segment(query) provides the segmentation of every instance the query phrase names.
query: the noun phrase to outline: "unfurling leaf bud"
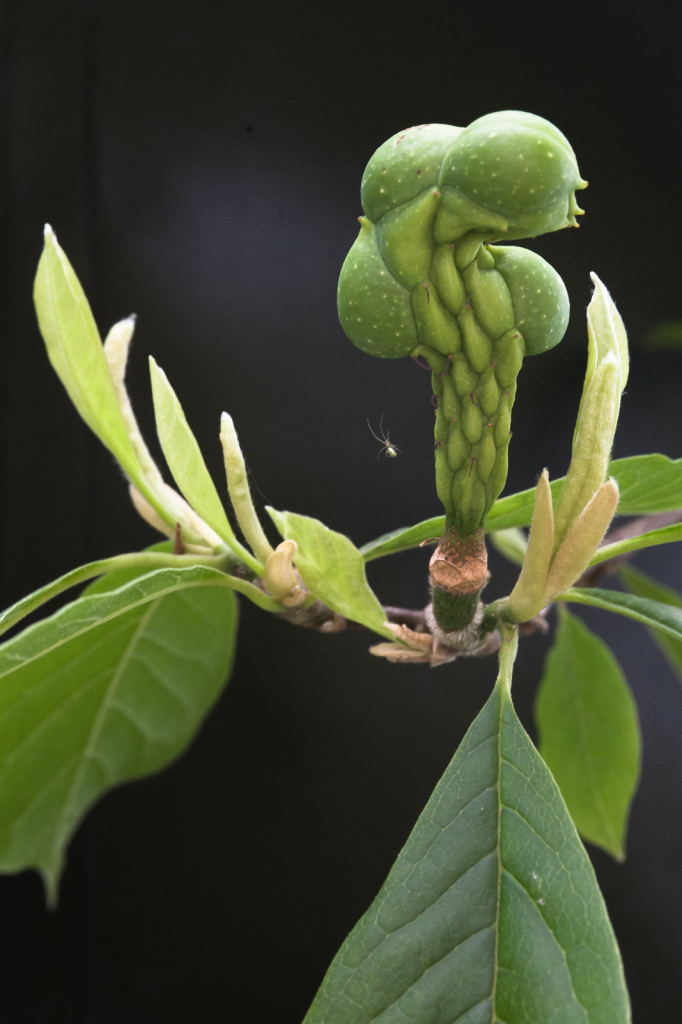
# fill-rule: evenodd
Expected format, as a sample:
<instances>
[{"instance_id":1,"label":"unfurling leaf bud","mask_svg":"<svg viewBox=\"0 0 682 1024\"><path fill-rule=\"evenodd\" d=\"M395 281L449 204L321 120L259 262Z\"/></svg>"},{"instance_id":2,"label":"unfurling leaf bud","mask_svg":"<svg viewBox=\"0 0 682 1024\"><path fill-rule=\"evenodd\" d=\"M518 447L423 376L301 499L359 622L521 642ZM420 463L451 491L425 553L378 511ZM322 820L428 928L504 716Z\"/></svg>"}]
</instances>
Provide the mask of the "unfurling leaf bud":
<instances>
[{"instance_id":1,"label":"unfurling leaf bud","mask_svg":"<svg viewBox=\"0 0 682 1024\"><path fill-rule=\"evenodd\" d=\"M626 332L621 318L608 292L596 275L592 274L595 290L587 312L588 338L588 362L582 396L574 435L572 458L566 480L555 511L555 553L571 528L603 483L607 474L620 406L621 394L627 380L629 359Z\"/></svg>"},{"instance_id":2,"label":"unfurling leaf bud","mask_svg":"<svg viewBox=\"0 0 682 1024\"><path fill-rule=\"evenodd\" d=\"M296 542L292 540L285 540L279 544L267 559L263 576L264 582L270 595L287 607L292 608L299 607L306 599L308 592L302 584L300 577L293 565L292 558L297 548Z\"/></svg>"},{"instance_id":3,"label":"unfurling leaf bud","mask_svg":"<svg viewBox=\"0 0 682 1024\"><path fill-rule=\"evenodd\" d=\"M565 590L572 586L585 570L604 536L617 507L619 496L618 484L611 477L600 488L576 520L554 557L549 571L543 597L542 606L549 603Z\"/></svg>"},{"instance_id":4,"label":"unfurling leaf bud","mask_svg":"<svg viewBox=\"0 0 682 1024\"><path fill-rule=\"evenodd\" d=\"M509 598L508 611L513 621L522 622L533 618L545 605L544 597L551 560L554 538L554 528L551 493L548 472L545 468L539 480L537 486L527 553L519 578Z\"/></svg>"}]
</instances>

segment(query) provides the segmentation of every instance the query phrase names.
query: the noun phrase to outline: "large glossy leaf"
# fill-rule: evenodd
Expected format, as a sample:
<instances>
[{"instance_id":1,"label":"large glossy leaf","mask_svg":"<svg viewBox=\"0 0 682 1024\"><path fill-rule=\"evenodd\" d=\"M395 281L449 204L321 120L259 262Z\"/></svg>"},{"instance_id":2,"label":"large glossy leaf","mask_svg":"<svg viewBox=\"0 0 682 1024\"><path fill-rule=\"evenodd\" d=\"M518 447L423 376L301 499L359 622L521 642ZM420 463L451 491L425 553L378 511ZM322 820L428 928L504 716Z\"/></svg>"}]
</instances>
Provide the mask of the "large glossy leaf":
<instances>
[{"instance_id":1,"label":"large glossy leaf","mask_svg":"<svg viewBox=\"0 0 682 1024\"><path fill-rule=\"evenodd\" d=\"M682 459L672 460L659 453L615 460L610 464L609 473L617 480L620 490L619 515L641 515L672 510L682 506ZM393 531L365 544L360 550L366 560L372 559L420 546L423 542L441 537L445 523L445 517L440 515L413 526ZM487 518L485 531L489 532L530 525L535 495L535 487L500 499L496 502ZM555 505L566 478L560 478L551 482L552 497Z\"/></svg>"},{"instance_id":2,"label":"large glossy leaf","mask_svg":"<svg viewBox=\"0 0 682 1024\"><path fill-rule=\"evenodd\" d=\"M682 609L682 596L676 591L659 583L641 572L626 564L620 571L621 578L627 587L637 596ZM664 633L658 630L651 629L651 635L680 681L682 681L682 637L678 638Z\"/></svg>"},{"instance_id":3,"label":"large glossy leaf","mask_svg":"<svg viewBox=\"0 0 682 1024\"><path fill-rule=\"evenodd\" d=\"M157 432L166 460L178 487L188 502L201 517L255 572L262 573L262 566L236 538L210 475L195 437L187 421L181 405L163 370L159 368L154 359L150 357L150 368Z\"/></svg>"},{"instance_id":4,"label":"large glossy leaf","mask_svg":"<svg viewBox=\"0 0 682 1024\"><path fill-rule=\"evenodd\" d=\"M682 639L682 609L669 604L632 594L596 588L570 588L557 598L557 600L590 605L625 616L676 639Z\"/></svg>"},{"instance_id":5,"label":"large glossy leaf","mask_svg":"<svg viewBox=\"0 0 682 1024\"><path fill-rule=\"evenodd\" d=\"M576 617L562 609L555 642L548 656L536 703L540 753L558 784L574 823L583 837L619 859L623 859L625 831L630 804L636 788L640 765L640 739L636 707L623 673L609 648Z\"/></svg>"},{"instance_id":6,"label":"large glossy leaf","mask_svg":"<svg viewBox=\"0 0 682 1024\"><path fill-rule=\"evenodd\" d=\"M87 594L0 646L0 871L15 872L32 866L41 872L53 900L63 863L65 846L85 812L103 793L123 781L159 770L183 752L220 692L232 663L237 619L236 598L216 570L200 567L188 569L164 569L131 579L133 569L101 579Z\"/></svg>"},{"instance_id":7,"label":"large glossy leaf","mask_svg":"<svg viewBox=\"0 0 682 1024\"><path fill-rule=\"evenodd\" d=\"M289 512L280 512L268 507L267 510L281 535L286 540L294 540L298 548L294 556L294 562L304 582L312 594L342 616L362 624L379 634L393 640L393 634L384 626L385 616L382 606L368 584L362 555L347 537L328 528L317 519Z\"/></svg>"},{"instance_id":8,"label":"large glossy leaf","mask_svg":"<svg viewBox=\"0 0 682 1024\"><path fill-rule=\"evenodd\" d=\"M590 862L551 775L515 715L508 690L510 666L506 665L488 702L474 722L425 809L376 899L339 951L306 1018L305 1024L526 1024L627 1024L630 1015L619 954Z\"/></svg>"}]
</instances>

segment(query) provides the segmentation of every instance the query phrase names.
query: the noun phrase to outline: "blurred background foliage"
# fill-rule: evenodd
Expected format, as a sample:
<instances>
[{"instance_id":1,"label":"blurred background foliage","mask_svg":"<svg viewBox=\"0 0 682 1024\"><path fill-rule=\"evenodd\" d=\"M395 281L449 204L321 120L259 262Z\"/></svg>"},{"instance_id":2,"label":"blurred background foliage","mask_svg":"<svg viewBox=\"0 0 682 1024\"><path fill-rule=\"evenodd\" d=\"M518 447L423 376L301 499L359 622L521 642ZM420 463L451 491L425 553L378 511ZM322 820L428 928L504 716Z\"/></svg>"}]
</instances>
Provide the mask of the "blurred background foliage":
<instances>
[{"instance_id":1,"label":"blurred background foliage","mask_svg":"<svg viewBox=\"0 0 682 1024\"><path fill-rule=\"evenodd\" d=\"M682 367L679 272L669 241L679 233L680 44L669 5L653 3L643 12L578 0L572 4L349 1L341 4L156 0L6 0L1 10L2 94L0 213L2 388L2 605L78 564L149 544L155 537L132 511L118 470L76 416L46 360L31 307L31 289L45 221L50 221L89 293L101 331L134 310L139 316L130 369L131 390L149 441L155 441L146 358L152 352L173 383L217 481L222 481L219 415L232 413L252 472L256 500L317 517L361 544L387 530L437 514L429 379L413 362L370 360L347 342L336 319L337 272L357 232L360 178L373 149L400 128L430 120L465 125L485 112L508 108L533 111L553 121L570 139L590 188L581 195L583 226L530 243L564 276L573 310L567 337L555 351L527 361L519 380L507 492L531 486L545 465L555 477L566 471L585 362L589 271L596 271L613 294L631 335L633 362L614 453L682 455ZM94 810L72 846L59 910L46 915L39 879L31 874L0 880L0 1009L7 1024L178 1021L299 1023L332 955L373 896L495 677L494 660L464 660L437 670L380 663L367 655L370 637L357 630L334 638L296 630L245 607L235 676L191 752L165 774L115 792ZM622 948L637 1024L675 1018L682 939L682 691L645 630L597 612L578 612L611 644L639 701L645 761L623 866L591 851ZM371 564L369 576L383 601L417 607L424 603L428 552L417 551ZM526 727L549 640L535 636L522 643L514 696ZM682 554L673 546L640 554L635 564L670 586L682 588ZM379 460L367 424L382 417L401 456ZM509 591L516 571L493 550L490 599Z\"/></svg>"}]
</instances>

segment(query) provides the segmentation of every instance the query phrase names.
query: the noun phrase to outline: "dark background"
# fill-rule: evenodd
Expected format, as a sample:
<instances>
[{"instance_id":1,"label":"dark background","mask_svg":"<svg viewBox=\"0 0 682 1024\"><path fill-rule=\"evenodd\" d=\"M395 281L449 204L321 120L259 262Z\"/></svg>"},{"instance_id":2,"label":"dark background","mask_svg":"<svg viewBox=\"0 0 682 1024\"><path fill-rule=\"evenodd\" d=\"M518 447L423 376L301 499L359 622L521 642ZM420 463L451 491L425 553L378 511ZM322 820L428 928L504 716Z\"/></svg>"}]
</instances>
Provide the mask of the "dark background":
<instances>
[{"instance_id":1,"label":"dark background","mask_svg":"<svg viewBox=\"0 0 682 1024\"><path fill-rule=\"evenodd\" d=\"M345 340L335 314L335 279L357 229L361 171L376 145L409 124L440 121L462 125L491 110L520 107L548 117L570 138L589 184L582 229L539 238L535 246L563 274L574 308L568 335L558 350L525 364L515 411L508 492L531 485L545 464L556 477L566 470L585 360L584 314L592 269L607 283L626 320L635 354L615 454L682 453L682 354L646 352L641 340L654 322L681 314L679 125L682 120L679 40L668 4L650 3L631 12L599 3L276 3L237 4L215 0L16 0L2 7L3 105L1 183L2 527L3 606L83 561L146 546L155 536L131 509L119 472L78 419L45 358L30 301L43 223L50 221L87 289L102 331L133 310L139 315L129 381L148 439L154 437L146 359L152 352L173 381L217 480L222 480L218 427L223 408L233 414L258 488L274 506L313 515L359 542L436 513L429 378L408 361L372 361ZM245 602L237 663L231 683L189 753L163 775L113 792L90 814L71 846L59 910L46 914L39 878L30 872L0 881L0 1011L4 1024L113 1024L117 1022L300 1022L332 955L373 896L495 677L494 659L462 661L439 669L391 666L368 657L369 635L359 631L327 638L275 622ZM586 612L584 617L614 646L638 699L645 745L642 783L634 805L626 864L593 854L623 953L637 1024L677 1019L682 931L682 691L644 631L628 621ZM414 552L371 565L370 578L385 603L424 604L427 552ZM523 642L514 689L520 714L532 732L532 703L548 641L534 636ZM676 546L639 556L638 566L682 587L682 560ZM381 417L404 454L381 461L365 421ZM493 554L492 598L509 590L514 571Z\"/></svg>"}]
</instances>

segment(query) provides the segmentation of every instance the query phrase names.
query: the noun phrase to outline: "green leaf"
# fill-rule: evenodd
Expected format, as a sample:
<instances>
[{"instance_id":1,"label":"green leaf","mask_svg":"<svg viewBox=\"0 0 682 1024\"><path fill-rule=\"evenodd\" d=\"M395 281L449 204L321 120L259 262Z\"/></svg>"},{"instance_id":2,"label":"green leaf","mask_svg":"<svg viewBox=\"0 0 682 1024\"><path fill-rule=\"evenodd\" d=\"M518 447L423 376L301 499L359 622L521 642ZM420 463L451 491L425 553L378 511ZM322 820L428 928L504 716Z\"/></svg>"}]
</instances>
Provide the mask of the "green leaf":
<instances>
[{"instance_id":1,"label":"green leaf","mask_svg":"<svg viewBox=\"0 0 682 1024\"><path fill-rule=\"evenodd\" d=\"M362 624L380 635L393 640L393 635L384 625L386 617L382 606L368 584L362 555L347 537L328 528L316 519L267 507L268 512L284 540L294 540L298 548L294 555L294 562L304 582L312 594L342 616Z\"/></svg>"},{"instance_id":2,"label":"green leaf","mask_svg":"<svg viewBox=\"0 0 682 1024\"><path fill-rule=\"evenodd\" d=\"M336 955L304 1024L496 1024L627 1024L630 1016L620 957L591 865L554 781L514 713L508 687L510 670L506 665L487 703L476 719L435 790L377 898Z\"/></svg>"},{"instance_id":3,"label":"green leaf","mask_svg":"<svg viewBox=\"0 0 682 1024\"><path fill-rule=\"evenodd\" d=\"M641 515L672 510L682 506L682 459L672 460L660 453L613 460L608 471L618 482L620 493L617 515ZM415 525L390 532L364 545L360 550L367 560L418 547L426 540L439 538L445 527L445 516L438 516ZM489 532L530 525L535 495L535 487L500 499L496 502L487 518L485 529ZM560 478L551 482L552 497L555 506L566 478Z\"/></svg>"},{"instance_id":4,"label":"green leaf","mask_svg":"<svg viewBox=\"0 0 682 1024\"><path fill-rule=\"evenodd\" d=\"M540 736L539 750L559 787L575 825L583 837L620 860L624 859L624 839L630 804L638 781L640 765L640 739L636 707L626 680L610 649L577 618L562 609L555 642L548 656L536 703L536 719Z\"/></svg>"},{"instance_id":5,"label":"green leaf","mask_svg":"<svg viewBox=\"0 0 682 1024\"><path fill-rule=\"evenodd\" d=\"M172 474L180 490L188 502L201 517L239 556L249 566L258 574L262 574L263 566L237 539L229 523L222 503L209 473L195 437L187 421L180 403L163 370L149 357L157 431L163 452Z\"/></svg>"},{"instance_id":6,"label":"green leaf","mask_svg":"<svg viewBox=\"0 0 682 1024\"><path fill-rule=\"evenodd\" d=\"M569 588L561 595L556 600L593 606L625 616L676 639L682 639L682 609L668 604L631 594L596 588L581 588Z\"/></svg>"},{"instance_id":7,"label":"green leaf","mask_svg":"<svg viewBox=\"0 0 682 1024\"><path fill-rule=\"evenodd\" d=\"M490 535L491 542L494 546L503 556L516 565L522 566L524 562L528 548L528 537L518 528L512 528L493 532Z\"/></svg>"},{"instance_id":8,"label":"green leaf","mask_svg":"<svg viewBox=\"0 0 682 1024\"><path fill-rule=\"evenodd\" d=\"M369 561L382 556L399 552L420 546L427 541L437 542L444 530L445 516L437 516L411 527L398 528L385 534L378 538L363 545L359 550L365 561Z\"/></svg>"},{"instance_id":9,"label":"green leaf","mask_svg":"<svg viewBox=\"0 0 682 1024\"><path fill-rule=\"evenodd\" d=\"M682 523L674 523L621 541L606 545L598 549L590 562L590 566L598 564L613 557L649 547L678 541L682 540Z\"/></svg>"},{"instance_id":10,"label":"green leaf","mask_svg":"<svg viewBox=\"0 0 682 1024\"><path fill-rule=\"evenodd\" d=\"M50 226L46 224L44 249L40 259L34 289L34 299L40 328L51 363L80 415L107 448L112 452L139 489L147 496L148 489L145 484L139 463L129 438L106 361L100 337L88 302L78 279Z\"/></svg>"},{"instance_id":11,"label":"green leaf","mask_svg":"<svg viewBox=\"0 0 682 1024\"><path fill-rule=\"evenodd\" d=\"M162 542L146 551L122 555L85 564L60 577L17 602L0 614L0 636L27 616L53 598L71 588L95 577L110 574L123 568L130 569L133 577L153 569L166 567L183 568L193 564L211 565L225 572L231 567L227 560L228 556L205 557L199 556L178 556L172 554L172 543ZM241 584L246 582L235 577L234 581L237 585L232 589L242 589ZM250 591L245 595L254 599ZM266 608L266 610L274 610L281 611L281 609Z\"/></svg>"},{"instance_id":12,"label":"green leaf","mask_svg":"<svg viewBox=\"0 0 682 1024\"><path fill-rule=\"evenodd\" d=\"M85 812L102 794L121 782L160 770L186 748L221 690L233 660L237 615L236 598L215 569L199 567L187 569L162 569L129 581L130 569L98 581L89 593L0 646L0 870L10 873L33 867L41 871L53 903L64 858L64 849Z\"/></svg>"},{"instance_id":13,"label":"green leaf","mask_svg":"<svg viewBox=\"0 0 682 1024\"><path fill-rule=\"evenodd\" d=\"M625 585L638 596L676 607L682 609L682 596L674 590L663 585L628 565L624 565L621 569L619 574ZM682 682L682 637L678 638L665 634L657 630L650 630L651 636L660 649L678 679Z\"/></svg>"}]
</instances>

